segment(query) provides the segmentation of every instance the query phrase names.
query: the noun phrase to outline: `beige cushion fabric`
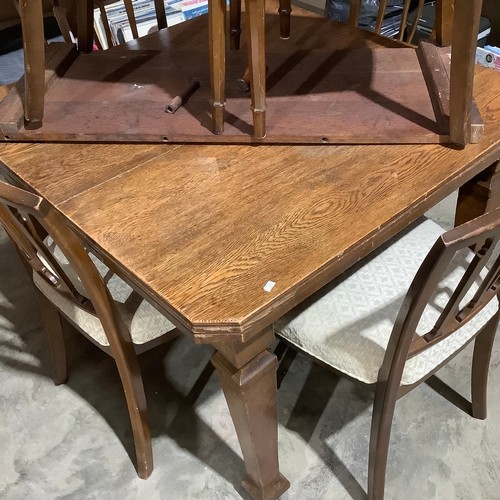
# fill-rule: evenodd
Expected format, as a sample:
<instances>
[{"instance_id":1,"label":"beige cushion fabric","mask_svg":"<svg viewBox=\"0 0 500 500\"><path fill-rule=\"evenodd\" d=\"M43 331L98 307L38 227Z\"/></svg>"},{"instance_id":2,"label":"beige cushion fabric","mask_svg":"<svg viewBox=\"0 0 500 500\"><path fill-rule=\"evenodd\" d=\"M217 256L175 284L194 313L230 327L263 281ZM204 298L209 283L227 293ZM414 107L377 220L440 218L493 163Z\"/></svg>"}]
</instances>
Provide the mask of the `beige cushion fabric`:
<instances>
[{"instance_id":1,"label":"beige cushion fabric","mask_svg":"<svg viewBox=\"0 0 500 500\"><path fill-rule=\"evenodd\" d=\"M108 269L104 264L91 254L91 258L105 282L112 296L125 323L130 330L133 342L137 344L143 344L158 337L175 328L172 324L149 303L122 280ZM109 347L109 342L98 318L89 313L61 295L36 273L33 273L34 283L46 297L58 307L62 312L100 344ZM87 296L82 283L62 252L48 238L45 243L76 288L82 295Z\"/></svg>"},{"instance_id":2,"label":"beige cushion fabric","mask_svg":"<svg viewBox=\"0 0 500 500\"><path fill-rule=\"evenodd\" d=\"M280 319L275 325L275 331L280 335L307 353L340 371L365 383L375 383L382 363L395 320L404 297L420 265L439 236L445 231L430 220L425 220L383 246L372 255L361 261ZM466 343L498 310L498 302L496 298L459 330L446 339L407 361L402 378L402 385L409 385L418 381ZM464 272L464 266L472 257L472 253L468 250L458 253L449 267L426 308L417 330L420 335L427 333L434 325L443 308ZM475 285L463 301L462 305L471 298L478 285Z\"/></svg>"}]
</instances>

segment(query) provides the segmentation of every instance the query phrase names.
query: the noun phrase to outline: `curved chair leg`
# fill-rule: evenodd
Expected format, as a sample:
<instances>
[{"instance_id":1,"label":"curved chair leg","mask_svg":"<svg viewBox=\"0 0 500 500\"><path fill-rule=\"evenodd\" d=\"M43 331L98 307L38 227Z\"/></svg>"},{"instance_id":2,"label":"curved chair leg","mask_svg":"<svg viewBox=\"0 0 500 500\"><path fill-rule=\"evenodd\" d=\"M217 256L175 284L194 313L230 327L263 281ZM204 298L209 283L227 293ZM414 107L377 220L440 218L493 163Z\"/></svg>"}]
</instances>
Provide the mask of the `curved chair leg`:
<instances>
[{"instance_id":1,"label":"curved chair leg","mask_svg":"<svg viewBox=\"0 0 500 500\"><path fill-rule=\"evenodd\" d=\"M290 36L290 20L292 8L291 5L291 0L279 0L279 8L278 10L280 22L280 37L283 39L288 39Z\"/></svg>"},{"instance_id":2,"label":"curved chair leg","mask_svg":"<svg viewBox=\"0 0 500 500\"><path fill-rule=\"evenodd\" d=\"M153 469L153 459L151 438L148 414L145 393L137 357L132 344L127 344L120 353L113 352L124 390L125 395L133 432L137 460L138 472L139 477L146 480L150 475Z\"/></svg>"},{"instance_id":3,"label":"curved chair leg","mask_svg":"<svg viewBox=\"0 0 500 500\"><path fill-rule=\"evenodd\" d=\"M499 313L497 313L488 323L480 334L475 338L472 366L471 392L472 398L472 417L480 419L485 419L487 415L487 386L491 353L499 321Z\"/></svg>"},{"instance_id":4,"label":"curved chair leg","mask_svg":"<svg viewBox=\"0 0 500 500\"><path fill-rule=\"evenodd\" d=\"M67 380L67 368L66 353L61 318L60 314L56 307L35 287L36 294L40 307L49 343L53 365L54 374L53 377L55 385L65 384Z\"/></svg>"},{"instance_id":5,"label":"curved chair leg","mask_svg":"<svg viewBox=\"0 0 500 500\"><path fill-rule=\"evenodd\" d=\"M240 50L241 21L241 0L230 0L230 50Z\"/></svg>"},{"instance_id":6,"label":"curved chair leg","mask_svg":"<svg viewBox=\"0 0 500 500\"><path fill-rule=\"evenodd\" d=\"M390 437L395 406L397 401L397 389L391 389L386 382L378 382L376 388L371 428L369 458L368 475L368 500L383 500L384 496L386 469Z\"/></svg>"}]
</instances>

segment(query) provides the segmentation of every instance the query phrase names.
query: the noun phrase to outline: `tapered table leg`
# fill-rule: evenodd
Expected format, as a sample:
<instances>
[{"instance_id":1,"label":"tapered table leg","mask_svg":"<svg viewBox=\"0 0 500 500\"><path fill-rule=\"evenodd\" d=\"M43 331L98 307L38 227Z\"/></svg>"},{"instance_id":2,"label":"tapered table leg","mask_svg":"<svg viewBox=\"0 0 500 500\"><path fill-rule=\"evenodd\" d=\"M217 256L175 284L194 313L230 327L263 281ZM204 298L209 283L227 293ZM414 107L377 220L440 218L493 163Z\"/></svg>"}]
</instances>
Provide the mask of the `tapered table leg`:
<instances>
[{"instance_id":1,"label":"tapered table leg","mask_svg":"<svg viewBox=\"0 0 500 500\"><path fill-rule=\"evenodd\" d=\"M209 10L209 49L211 80L212 104L212 112L213 134L222 134L224 127L225 89L225 45L226 33L225 29L226 11L226 4L225 0L209 0L208 6Z\"/></svg>"},{"instance_id":2,"label":"tapered table leg","mask_svg":"<svg viewBox=\"0 0 500 500\"><path fill-rule=\"evenodd\" d=\"M217 371L236 430L242 451L248 476L242 483L255 500L275 500L290 487L290 483L279 473L278 454L277 398L276 374L277 362L276 356L266 349L275 337L271 328L267 328L247 343L223 343L215 345L218 351L211 359Z\"/></svg>"},{"instance_id":3,"label":"tapered table leg","mask_svg":"<svg viewBox=\"0 0 500 500\"><path fill-rule=\"evenodd\" d=\"M265 54L265 0L245 0L246 13L247 19L247 41L249 57L250 77L254 131L255 138L264 138L266 134L266 92L265 79L266 75Z\"/></svg>"},{"instance_id":4,"label":"tapered table leg","mask_svg":"<svg viewBox=\"0 0 500 500\"><path fill-rule=\"evenodd\" d=\"M25 114L26 126L29 128L39 128L42 124L44 108L45 76L45 47L42 4L42 0L34 0L26 2L24 1L19 2L19 10L21 18L24 50L25 84L25 92L24 96L25 102Z\"/></svg>"}]
</instances>

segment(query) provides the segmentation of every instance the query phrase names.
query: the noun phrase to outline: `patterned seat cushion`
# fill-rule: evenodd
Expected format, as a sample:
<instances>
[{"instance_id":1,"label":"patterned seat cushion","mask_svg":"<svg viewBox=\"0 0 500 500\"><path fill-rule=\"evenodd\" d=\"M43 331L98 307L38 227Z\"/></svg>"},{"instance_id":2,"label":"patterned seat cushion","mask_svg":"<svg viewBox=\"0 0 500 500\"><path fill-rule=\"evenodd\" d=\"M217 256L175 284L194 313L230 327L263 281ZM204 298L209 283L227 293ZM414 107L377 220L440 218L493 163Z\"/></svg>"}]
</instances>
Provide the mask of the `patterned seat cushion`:
<instances>
[{"instance_id":1,"label":"patterned seat cushion","mask_svg":"<svg viewBox=\"0 0 500 500\"><path fill-rule=\"evenodd\" d=\"M275 325L275 331L290 342L319 360L352 377L368 384L375 383L381 366L396 317L405 295L420 265L439 236L445 231L431 220L424 220L391 240L371 255L361 261L277 321ZM401 385L409 385L421 379L466 343L499 310L496 298L454 334L406 362ZM422 336L432 328L463 274L465 264L471 260L472 254L468 249L457 253L427 306L417 328L417 333ZM461 303L465 305L477 288L476 283Z\"/></svg>"},{"instance_id":2,"label":"patterned seat cushion","mask_svg":"<svg viewBox=\"0 0 500 500\"><path fill-rule=\"evenodd\" d=\"M105 282L125 323L130 331L132 339L135 344L143 344L158 337L175 328L175 326L170 322L149 303L94 256L90 254L91 258ZM109 346L109 342L98 318L89 313L61 295L34 271L33 276L35 284L45 296L71 320L100 344L104 346ZM58 247L48 238L45 242L47 246L76 288L82 295L87 296L82 283L78 276Z\"/></svg>"}]
</instances>

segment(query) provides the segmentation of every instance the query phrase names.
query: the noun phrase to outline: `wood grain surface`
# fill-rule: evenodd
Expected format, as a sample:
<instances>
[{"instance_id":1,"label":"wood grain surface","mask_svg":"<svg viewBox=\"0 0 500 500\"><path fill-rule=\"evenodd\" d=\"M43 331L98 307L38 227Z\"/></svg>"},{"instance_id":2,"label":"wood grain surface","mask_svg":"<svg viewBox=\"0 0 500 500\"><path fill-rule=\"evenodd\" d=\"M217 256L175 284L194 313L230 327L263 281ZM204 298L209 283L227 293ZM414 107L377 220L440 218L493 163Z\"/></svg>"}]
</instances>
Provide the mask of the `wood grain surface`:
<instances>
[{"instance_id":1,"label":"wood grain surface","mask_svg":"<svg viewBox=\"0 0 500 500\"><path fill-rule=\"evenodd\" d=\"M181 330L199 343L212 343L218 351L213 358L239 438L248 476L242 484L256 500L275 500L290 486L280 473L278 461L275 357L267 349L273 337L270 324L463 184L459 214L461 220L499 204L498 165L489 166L500 159L500 73L476 67L475 96L486 127L482 141L461 149L438 145L348 146L261 146L81 144L0 144L0 176L39 194L48 200L80 235L87 246L111 268L145 296Z\"/></svg>"},{"instance_id":2,"label":"wood grain surface","mask_svg":"<svg viewBox=\"0 0 500 500\"><path fill-rule=\"evenodd\" d=\"M500 77L496 72L476 68L475 96L487 123L483 142L460 150L438 146L303 146L299 147L267 146L86 145L32 144L0 146L0 155L8 174L43 195L67 216L101 254L109 257L128 278L137 284L186 330L194 331L201 341L224 331L245 339L306 296L460 185L499 157ZM205 45L204 30L184 30L179 26L129 43L131 49L152 50ZM318 25L329 20L307 20L308 15L294 8L293 31L299 19L299 41L304 50L327 47L330 42ZM342 40L348 47L360 44L371 47L398 43L356 30L342 31ZM278 15L268 19L270 43L280 43L277 33ZM277 282L270 293L262 289L268 280Z\"/></svg>"},{"instance_id":3,"label":"wood grain surface","mask_svg":"<svg viewBox=\"0 0 500 500\"><path fill-rule=\"evenodd\" d=\"M142 289L183 331L194 333L198 342L214 341L218 338L248 339L436 203L500 158L500 73L476 67L475 96L485 121L485 134L481 142L461 150L437 145L403 146L300 146L112 145L10 144L0 147L3 170L12 178L46 197L124 277ZM263 290L268 280L276 283L270 292Z\"/></svg>"}]
</instances>

